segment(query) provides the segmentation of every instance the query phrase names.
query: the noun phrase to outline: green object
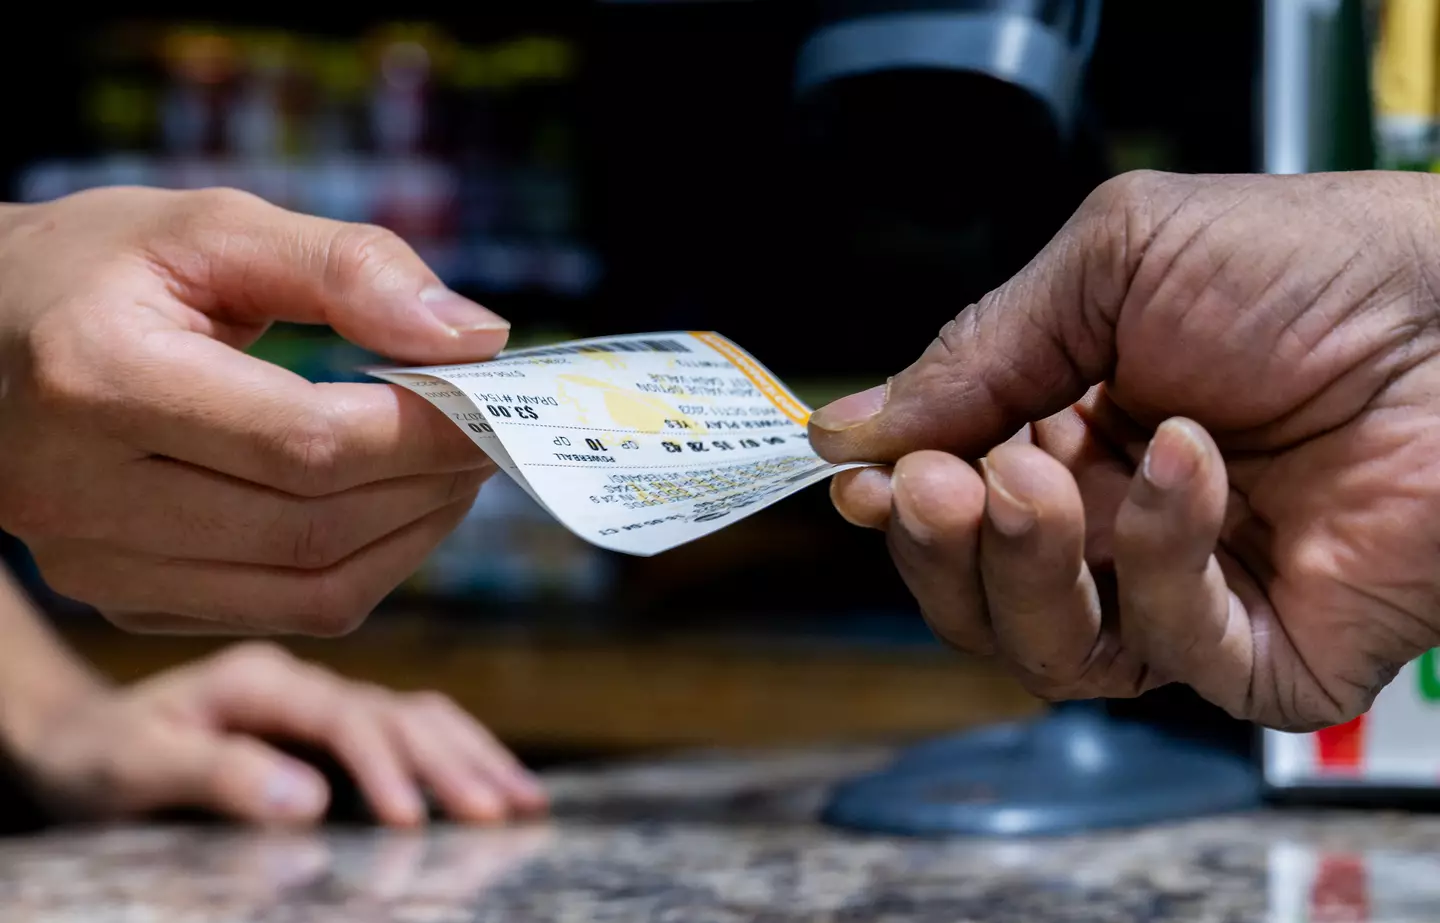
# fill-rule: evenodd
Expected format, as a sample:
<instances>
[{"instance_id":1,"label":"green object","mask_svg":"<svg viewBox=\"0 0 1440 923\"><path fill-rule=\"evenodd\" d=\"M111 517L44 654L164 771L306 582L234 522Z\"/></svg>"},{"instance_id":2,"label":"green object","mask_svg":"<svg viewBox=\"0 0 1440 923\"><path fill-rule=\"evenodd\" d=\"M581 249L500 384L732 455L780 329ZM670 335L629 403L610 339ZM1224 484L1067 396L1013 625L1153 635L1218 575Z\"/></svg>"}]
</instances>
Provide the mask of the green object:
<instances>
[{"instance_id":1,"label":"green object","mask_svg":"<svg viewBox=\"0 0 1440 923\"><path fill-rule=\"evenodd\" d=\"M302 331L283 325L277 325L260 337L247 351L250 355L294 371L303 364L319 349L323 349L335 342L335 338L316 331Z\"/></svg>"},{"instance_id":2,"label":"green object","mask_svg":"<svg viewBox=\"0 0 1440 923\"><path fill-rule=\"evenodd\" d=\"M1426 702L1433 703L1440 702L1440 676L1437 676L1437 652L1434 648L1422 654L1417 664L1419 694Z\"/></svg>"},{"instance_id":3,"label":"green object","mask_svg":"<svg viewBox=\"0 0 1440 923\"><path fill-rule=\"evenodd\" d=\"M1317 35L1315 47L1324 60L1333 61L1333 67L1319 69L1317 96L1325 101L1332 118L1315 120L1320 136L1315 139L1318 169L1338 171L1366 170L1375 168L1377 161L1374 106L1371 77L1371 51L1363 0L1342 0L1334 20L1323 27L1323 34Z\"/></svg>"}]
</instances>

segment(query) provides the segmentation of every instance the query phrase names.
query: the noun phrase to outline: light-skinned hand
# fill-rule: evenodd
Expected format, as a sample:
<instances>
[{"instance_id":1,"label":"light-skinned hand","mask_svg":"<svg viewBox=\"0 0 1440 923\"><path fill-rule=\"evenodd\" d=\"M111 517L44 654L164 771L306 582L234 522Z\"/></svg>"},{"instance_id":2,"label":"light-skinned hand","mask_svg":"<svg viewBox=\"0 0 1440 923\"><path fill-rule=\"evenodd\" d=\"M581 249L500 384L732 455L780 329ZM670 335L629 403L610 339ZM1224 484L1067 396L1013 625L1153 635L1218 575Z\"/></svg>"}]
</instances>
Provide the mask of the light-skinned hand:
<instances>
[{"instance_id":1,"label":"light-skinned hand","mask_svg":"<svg viewBox=\"0 0 1440 923\"><path fill-rule=\"evenodd\" d=\"M324 779L313 767L284 754L260 738L295 741L330 752L353 777L378 820L388 825L413 826L426 821L425 793L430 793L439 809L461 822L491 824L544 812L547 799L534 777L479 723L447 697L434 693L402 693L348 680L267 644L250 641L127 687L92 686L81 694L44 700L43 711L12 707L0 714L0 742L45 805L64 819L117 819L177 808L206 809L245 822L286 825L311 824L322 818L330 796Z\"/></svg>"},{"instance_id":2,"label":"light-skinned hand","mask_svg":"<svg viewBox=\"0 0 1440 923\"><path fill-rule=\"evenodd\" d=\"M415 395L388 384L317 384L243 353L274 320L328 325L360 347L409 363L444 363L488 358L504 346L509 325L495 314L447 290L412 249L386 230L298 215L234 190L176 191L108 187L37 205L0 206L0 527L26 541L53 589L95 606L120 626L136 630L336 635L353 629L462 518L494 466L453 423Z\"/></svg>"}]
</instances>

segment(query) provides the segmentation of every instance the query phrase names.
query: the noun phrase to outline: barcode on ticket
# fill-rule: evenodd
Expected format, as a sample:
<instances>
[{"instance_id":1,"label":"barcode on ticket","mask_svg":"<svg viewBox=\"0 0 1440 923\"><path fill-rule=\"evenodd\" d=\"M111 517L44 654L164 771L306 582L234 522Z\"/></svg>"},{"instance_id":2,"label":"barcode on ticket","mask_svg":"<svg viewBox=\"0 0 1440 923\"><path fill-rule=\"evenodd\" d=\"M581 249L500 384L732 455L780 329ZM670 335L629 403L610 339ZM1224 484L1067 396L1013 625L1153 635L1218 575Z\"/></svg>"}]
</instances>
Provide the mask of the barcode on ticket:
<instances>
[{"instance_id":1,"label":"barcode on ticket","mask_svg":"<svg viewBox=\"0 0 1440 923\"><path fill-rule=\"evenodd\" d=\"M683 342L672 339L647 339L643 340L598 340L576 345L531 348L504 352L499 359L539 357L558 355L572 355L590 353L689 353L693 350Z\"/></svg>"}]
</instances>

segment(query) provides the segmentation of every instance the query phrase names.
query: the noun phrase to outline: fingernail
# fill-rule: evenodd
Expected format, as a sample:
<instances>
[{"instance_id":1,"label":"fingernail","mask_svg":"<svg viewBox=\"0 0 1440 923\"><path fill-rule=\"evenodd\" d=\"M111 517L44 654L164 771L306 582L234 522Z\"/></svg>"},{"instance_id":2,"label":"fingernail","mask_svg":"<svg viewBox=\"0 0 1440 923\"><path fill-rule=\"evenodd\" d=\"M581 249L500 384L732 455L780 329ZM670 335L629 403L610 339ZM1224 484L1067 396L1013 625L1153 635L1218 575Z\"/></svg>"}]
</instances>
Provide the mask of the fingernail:
<instances>
[{"instance_id":1,"label":"fingernail","mask_svg":"<svg viewBox=\"0 0 1440 923\"><path fill-rule=\"evenodd\" d=\"M290 817L311 817L323 810L326 794L317 781L304 772L289 768L281 768L272 773L267 781L265 796L269 806L278 813Z\"/></svg>"},{"instance_id":2,"label":"fingernail","mask_svg":"<svg viewBox=\"0 0 1440 923\"><path fill-rule=\"evenodd\" d=\"M833 432L843 431L862 424L875 416L883 409L888 396L889 382L867 390L846 396L816 411L810 418L810 423L822 430Z\"/></svg>"},{"instance_id":3,"label":"fingernail","mask_svg":"<svg viewBox=\"0 0 1440 923\"><path fill-rule=\"evenodd\" d=\"M1170 420L1160 425L1150 443L1140 469L1145 479L1160 490L1173 490L1181 486L1192 478L1197 470L1200 453L1200 447L1187 425L1175 420Z\"/></svg>"},{"instance_id":4,"label":"fingernail","mask_svg":"<svg viewBox=\"0 0 1440 923\"><path fill-rule=\"evenodd\" d=\"M987 515L993 526L1004 535L1013 538L1021 537L1033 527L1037 517L1033 508L1016 497L1005 484L996 467L988 459L981 459L981 467L987 486L986 509Z\"/></svg>"},{"instance_id":5,"label":"fingernail","mask_svg":"<svg viewBox=\"0 0 1440 923\"><path fill-rule=\"evenodd\" d=\"M510 323L488 309L444 287L436 286L420 292L419 299L438 321L459 335L477 332L503 331L510 329Z\"/></svg>"}]
</instances>

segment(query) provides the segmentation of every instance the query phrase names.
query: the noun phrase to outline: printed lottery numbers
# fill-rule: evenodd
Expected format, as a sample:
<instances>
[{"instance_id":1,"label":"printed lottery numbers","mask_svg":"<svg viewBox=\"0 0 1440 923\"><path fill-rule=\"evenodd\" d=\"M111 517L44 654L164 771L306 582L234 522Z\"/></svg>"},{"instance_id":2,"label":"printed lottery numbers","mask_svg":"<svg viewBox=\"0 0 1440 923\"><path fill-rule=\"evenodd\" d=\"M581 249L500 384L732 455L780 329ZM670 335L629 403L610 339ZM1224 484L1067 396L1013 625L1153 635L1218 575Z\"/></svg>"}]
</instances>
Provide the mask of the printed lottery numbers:
<instances>
[{"instance_id":1,"label":"printed lottery numbers","mask_svg":"<svg viewBox=\"0 0 1440 923\"><path fill-rule=\"evenodd\" d=\"M687 448L693 452L707 452L713 449L720 451L733 451L738 448L749 449L756 449L762 446L762 441L748 438L738 440L734 443L724 440L713 440L707 444L699 440L682 443L671 440L662 441L661 446L669 453L676 454L684 452ZM772 445L781 445L785 443L784 437L774 436L765 439L763 444ZM623 448L639 447L626 444L621 444Z\"/></svg>"},{"instance_id":2,"label":"printed lottery numbers","mask_svg":"<svg viewBox=\"0 0 1440 923\"><path fill-rule=\"evenodd\" d=\"M709 451L713 448L720 451L732 451L737 447L730 442L723 440L712 440L708 444L702 441L688 441L686 445L691 451L698 452L705 452Z\"/></svg>"}]
</instances>

